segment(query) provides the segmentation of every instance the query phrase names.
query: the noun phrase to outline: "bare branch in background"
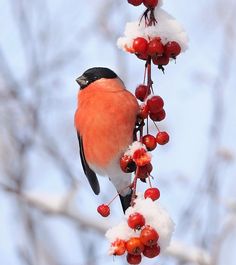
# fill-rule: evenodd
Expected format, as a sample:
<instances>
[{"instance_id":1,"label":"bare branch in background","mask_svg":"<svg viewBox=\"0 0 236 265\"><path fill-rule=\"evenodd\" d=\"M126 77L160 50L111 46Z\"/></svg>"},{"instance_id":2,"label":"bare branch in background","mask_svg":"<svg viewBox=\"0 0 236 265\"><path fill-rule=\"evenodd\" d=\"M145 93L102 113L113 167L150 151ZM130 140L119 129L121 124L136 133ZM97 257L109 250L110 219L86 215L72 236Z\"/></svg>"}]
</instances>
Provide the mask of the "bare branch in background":
<instances>
[{"instance_id":1,"label":"bare branch in background","mask_svg":"<svg viewBox=\"0 0 236 265\"><path fill-rule=\"evenodd\" d=\"M41 211L47 215L57 215L65 218L69 218L71 221L75 222L84 229L92 229L96 232L104 235L109 228L112 227L112 223L116 223L113 221L106 221L106 220L102 222L78 212L78 210L74 208L69 206L65 207L64 201L66 198L57 197L53 199L52 196L43 196L39 194L20 194L9 188L5 186L5 190L11 191L14 194L19 197L19 200L22 200L24 203ZM177 241L173 241L170 246L164 254L178 259L183 262L193 262L194 264L205 265L211 265L211 257L203 249L186 246L186 245L182 243Z\"/></svg>"}]
</instances>

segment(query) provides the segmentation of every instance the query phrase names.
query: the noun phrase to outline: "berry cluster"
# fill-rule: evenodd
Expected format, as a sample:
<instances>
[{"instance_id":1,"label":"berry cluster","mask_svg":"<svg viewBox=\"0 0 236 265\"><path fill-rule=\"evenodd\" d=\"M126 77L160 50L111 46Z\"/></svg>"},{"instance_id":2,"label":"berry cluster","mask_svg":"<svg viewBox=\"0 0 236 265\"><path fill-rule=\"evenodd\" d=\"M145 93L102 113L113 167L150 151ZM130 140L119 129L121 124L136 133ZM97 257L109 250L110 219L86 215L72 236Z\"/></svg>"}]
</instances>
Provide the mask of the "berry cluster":
<instances>
[{"instance_id":1,"label":"berry cluster","mask_svg":"<svg viewBox=\"0 0 236 265\"><path fill-rule=\"evenodd\" d=\"M134 53L139 59L144 60L148 63L148 61L158 66L158 68L164 71L164 66L168 65L172 58L175 60L178 55L186 49L186 43L187 38L181 30L179 25L173 26L173 21L169 21L168 15L162 12L157 11L155 10L160 10L161 1L155 0L128 0L128 4L129 3L135 6L139 6L143 3L147 9L143 14L137 26L132 25L132 29L127 26L125 33L128 38L120 38L118 45L122 47L126 51L130 53ZM172 34L169 32L173 31ZM159 20L159 15L161 20Z\"/></svg>"},{"instance_id":2,"label":"berry cluster","mask_svg":"<svg viewBox=\"0 0 236 265\"><path fill-rule=\"evenodd\" d=\"M156 65L164 72L163 66L167 65L171 59L175 60L178 55L186 49L187 38L181 27L171 21L169 15L159 8L161 4L162 0L127 0L131 5L136 6L143 4L146 8L139 22L129 23L125 31L125 37L118 39L118 46L128 52L133 53L140 59L145 60L144 77L143 82L136 87L135 94L136 98L140 101L140 106L134 133L134 141L120 158L120 167L123 172L128 173L127 178L132 173L134 174L133 181L129 187L132 191L132 196L130 207L126 210L125 215L126 221L108 230L106 235L111 244L110 249L110 254L117 256L126 255L128 264L140 264L143 257L154 258L168 246L174 227L172 220L156 201L160 198L160 192L158 188L152 186L152 181L153 177L151 174L153 169L150 152L156 149L158 145L166 145L169 141L169 134L165 131L159 130L158 123L165 119L166 115L164 107L164 101L162 97L154 93L152 77L152 65ZM102 204L96 210L104 217L110 216L110 204L118 195L108 204ZM144 193L137 194L137 181L147 182L149 186ZM152 121L158 131L153 135L149 133L149 126Z\"/></svg>"},{"instance_id":3,"label":"berry cluster","mask_svg":"<svg viewBox=\"0 0 236 265\"><path fill-rule=\"evenodd\" d=\"M156 200L159 198L160 194L158 188L148 188L144 194L138 193L136 199L135 197L133 206L128 208L124 216L125 220L121 222L107 231L106 236L110 243L109 255L118 256L126 255L127 261L130 264L139 264L144 257L151 258L157 257L161 251L164 251L169 244L174 227L174 224L167 212L161 206Z\"/></svg>"},{"instance_id":4,"label":"berry cluster","mask_svg":"<svg viewBox=\"0 0 236 265\"><path fill-rule=\"evenodd\" d=\"M151 225L147 224L144 216L138 212L129 215L127 222L128 226L136 232L135 237L131 236L128 240L116 239L111 245L111 254L121 256L127 253L127 262L130 264L139 264L142 259L142 255L148 258L154 258L160 254L160 247L158 244L159 235L157 231Z\"/></svg>"},{"instance_id":5,"label":"berry cluster","mask_svg":"<svg viewBox=\"0 0 236 265\"><path fill-rule=\"evenodd\" d=\"M178 42L174 41L170 41L168 42L164 45L160 37L155 37L155 38L148 40L147 39L142 37L138 37L133 40L133 44L131 49L128 50L129 52L134 53L139 59L147 61L149 59L151 59L153 64L159 66L159 68L163 69L162 67L167 65L170 61L170 59L176 59L176 58L181 52L181 47Z\"/></svg>"}]
</instances>

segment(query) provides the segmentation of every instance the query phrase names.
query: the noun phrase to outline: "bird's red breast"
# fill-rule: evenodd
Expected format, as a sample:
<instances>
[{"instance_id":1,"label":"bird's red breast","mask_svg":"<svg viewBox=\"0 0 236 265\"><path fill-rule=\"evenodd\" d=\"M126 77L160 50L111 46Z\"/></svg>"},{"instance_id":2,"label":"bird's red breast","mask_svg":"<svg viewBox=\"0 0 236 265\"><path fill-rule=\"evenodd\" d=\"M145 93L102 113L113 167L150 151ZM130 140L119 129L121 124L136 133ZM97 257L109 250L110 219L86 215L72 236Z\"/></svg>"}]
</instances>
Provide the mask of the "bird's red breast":
<instances>
[{"instance_id":1,"label":"bird's red breast","mask_svg":"<svg viewBox=\"0 0 236 265\"><path fill-rule=\"evenodd\" d=\"M115 158L122 153L133 140L133 132L139 107L136 98L129 92L125 88L122 82L119 78L111 79L106 79L102 78L92 83L84 89L79 91L78 98L78 107L75 116L75 127L79 132L83 140L84 151L87 162L101 168L105 168Z\"/></svg>"}]
</instances>

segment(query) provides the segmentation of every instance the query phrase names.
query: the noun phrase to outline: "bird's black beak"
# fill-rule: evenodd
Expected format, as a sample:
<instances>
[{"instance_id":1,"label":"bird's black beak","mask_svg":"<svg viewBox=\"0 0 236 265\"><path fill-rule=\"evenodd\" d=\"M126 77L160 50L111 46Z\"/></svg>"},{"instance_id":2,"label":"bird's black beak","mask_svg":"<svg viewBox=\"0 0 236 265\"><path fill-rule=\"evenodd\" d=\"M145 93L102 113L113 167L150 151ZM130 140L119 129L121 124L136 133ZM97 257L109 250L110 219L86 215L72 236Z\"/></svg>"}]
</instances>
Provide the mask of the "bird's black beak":
<instances>
[{"instance_id":1,"label":"bird's black beak","mask_svg":"<svg viewBox=\"0 0 236 265\"><path fill-rule=\"evenodd\" d=\"M83 75L79 77L76 79L76 82L80 85L81 89L82 89L88 85L88 79L84 76Z\"/></svg>"}]
</instances>

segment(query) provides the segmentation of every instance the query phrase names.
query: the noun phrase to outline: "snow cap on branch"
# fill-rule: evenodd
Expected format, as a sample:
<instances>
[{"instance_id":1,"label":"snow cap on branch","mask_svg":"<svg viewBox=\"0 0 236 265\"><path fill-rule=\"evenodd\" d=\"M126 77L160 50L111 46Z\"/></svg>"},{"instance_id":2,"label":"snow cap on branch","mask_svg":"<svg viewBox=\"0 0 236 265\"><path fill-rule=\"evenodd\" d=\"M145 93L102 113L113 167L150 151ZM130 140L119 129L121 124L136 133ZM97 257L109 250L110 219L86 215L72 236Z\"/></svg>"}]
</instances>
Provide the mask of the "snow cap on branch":
<instances>
[{"instance_id":1,"label":"snow cap on branch","mask_svg":"<svg viewBox=\"0 0 236 265\"><path fill-rule=\"evenodd\" d=\"M127 221L130 215L137 212L143 215L146 221L146 225L150 225L152 227L158 232L159 236L158 244L160 245L161 251L164 251L169 244L172 234L174 230L174 224L171 218L166 210L162 208L159 202L153 201L149 198L145 199L142 194L139 194L137 198L133 207L129 207L126 211L125 216L126 221L122 221L121 223L107 231L106 236L111 243L115 242L118 239L124 240L128 240L132 237L138 237L141 231L136 230L136 231L132 229L128 226ZM112 253L112 249L110 249L110 253Z\"/></svg>"},{"instance_id":2,"label":"snow cap on branch","mask_svg":"<svg viewBox=\"0 0 236 265\"><path fill-rule=\"evenodd\" d=\"M128 148L126 152L125 151L124 155L130 156L132 157L135 151L141 149L145 149L147 152L146 146L139 141L134 141Z\"/></svg>"},{"instance_id":3,"label":"snow cap on branch","mask_svg":"<svg viewBox=\"0 0 236 265\"><path fill-rule=\"evenodd\" d=\"M148 40L158 37L160 37L163 44L165 44L170 41L174 41L178 42L181 47L181 52L187 51L188 45L188 38L187 34L183 28L180 24L176 19L161 8L155 8L155 16L157 23L153 26L145 26L145 19L143 18L141 22L137 21L127 23L125 29L124 33L124 37L120 37L117 41L117 46L125 51L131 52L132 50L133 40L138 37L142 37Z\"/></svg>"}]
</instances>

